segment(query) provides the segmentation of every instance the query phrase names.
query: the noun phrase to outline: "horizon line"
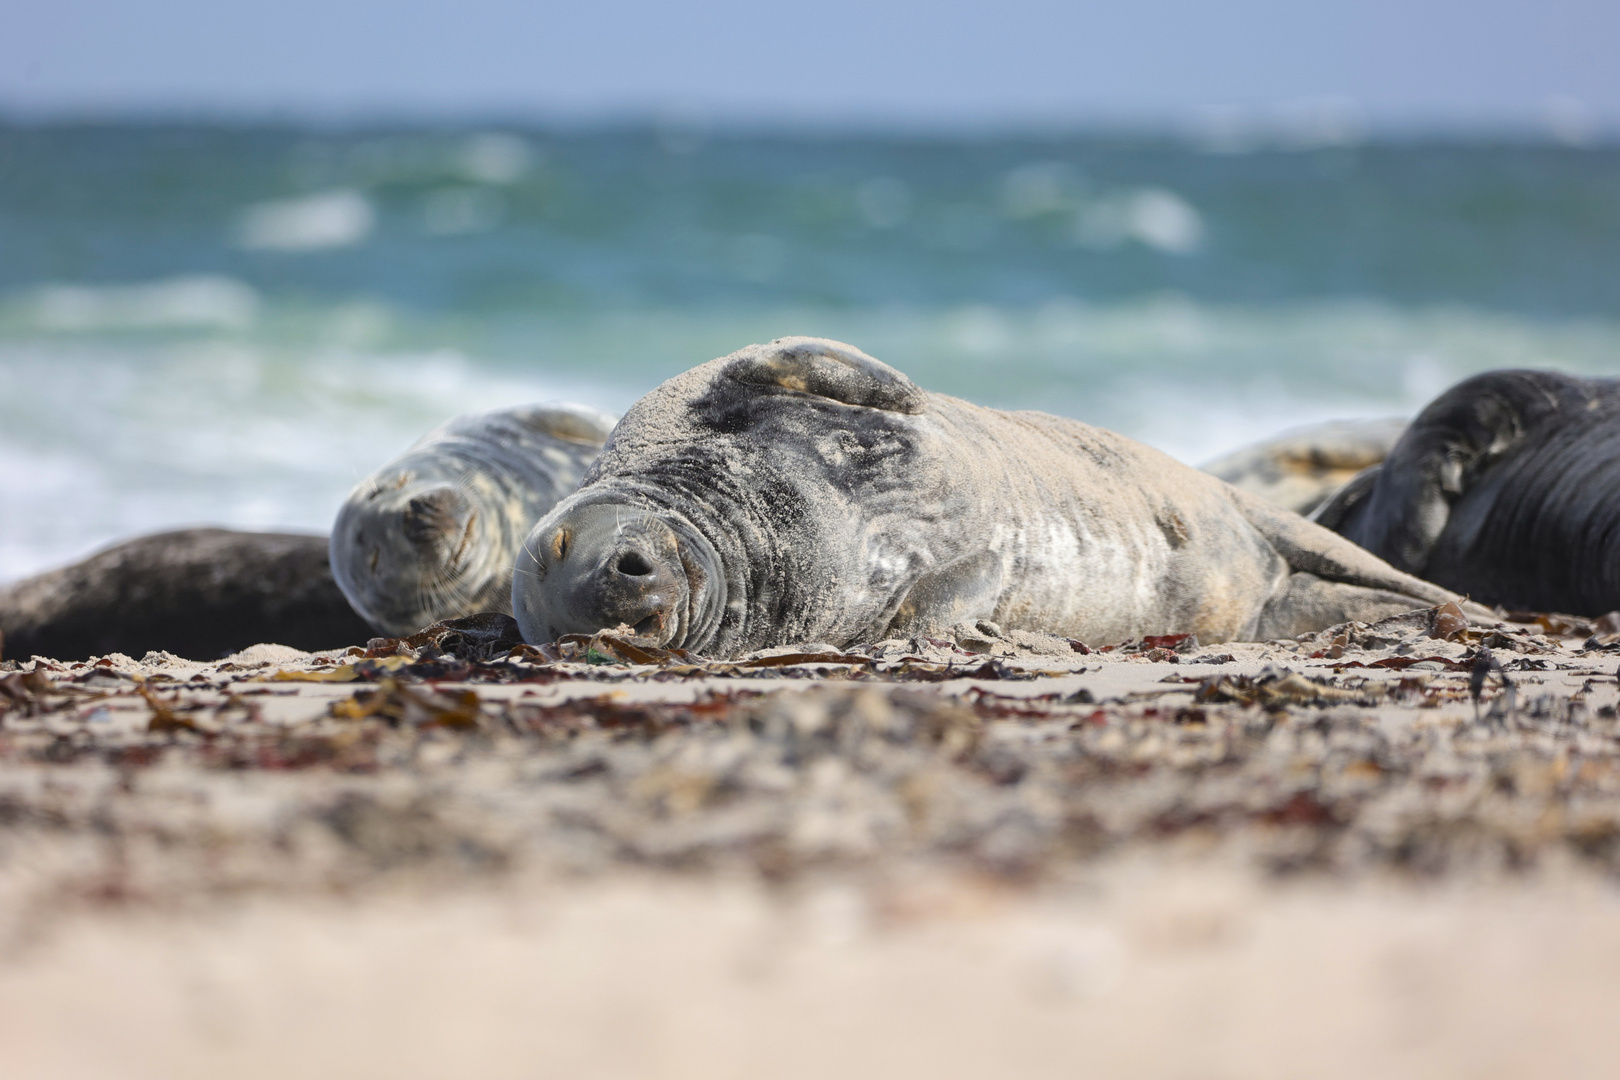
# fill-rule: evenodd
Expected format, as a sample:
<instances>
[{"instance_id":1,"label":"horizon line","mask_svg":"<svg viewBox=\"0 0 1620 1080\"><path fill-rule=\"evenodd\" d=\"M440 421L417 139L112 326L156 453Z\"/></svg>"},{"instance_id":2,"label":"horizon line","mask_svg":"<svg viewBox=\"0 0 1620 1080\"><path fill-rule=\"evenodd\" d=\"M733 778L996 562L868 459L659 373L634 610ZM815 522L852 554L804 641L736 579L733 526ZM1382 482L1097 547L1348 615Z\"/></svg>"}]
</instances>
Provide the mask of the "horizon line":
<instances>
[{"instance_id":1,"label":"horizon line","mask_svg":"<svg viewBox=\"0 0 1620 1080\"><path fill-rule=\"evenodd\" d=\"M328 132L481 127L497 129L575 131L658 131L700 138L792 137L1034 139L1109 137L1214 144L1216 149L1327 149L1373 143L1430 140L1529 142L1574 148L1608 146L1620 141L1620 118L1589 113L1574 120L1527 111L1489 115L1448 112L1384 114L1317 102L1285 102L1266 107L1199 106L1180 110L1027 110L972 114L865 113L759 112L681 107L620 106L589 109L503 104L432 107L396 104L351 106L262 105L142 102L116 105L92 102L45 104L0 100L0 126L19 128L116 126L137 127L189 126L231 128L274 128Z\"/></svg>"}]
</instances>

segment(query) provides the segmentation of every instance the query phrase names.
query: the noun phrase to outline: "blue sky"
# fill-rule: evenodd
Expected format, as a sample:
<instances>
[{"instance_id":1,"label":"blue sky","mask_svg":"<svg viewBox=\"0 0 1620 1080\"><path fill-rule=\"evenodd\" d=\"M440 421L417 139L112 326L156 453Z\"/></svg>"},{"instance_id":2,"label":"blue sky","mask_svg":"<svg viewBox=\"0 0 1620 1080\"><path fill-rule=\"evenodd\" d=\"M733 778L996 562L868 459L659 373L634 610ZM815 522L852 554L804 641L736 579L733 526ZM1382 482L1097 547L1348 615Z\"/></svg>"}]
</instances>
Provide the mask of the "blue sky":
<instances>
[{"instance_id":1,"label":"blue sky","mask_svg":"<svg viewBox=\"0 0 1620 1080\"><path fill-rule=\"evenodd\" d=\"M1140 0L1061 4L1044 0L824 0L815 4L772 4L742 0L572 2L323 0L29 0L0 14L0 108L17 114L167 112L343 118L492 114L545 118L692 117L717 122L803 122L851 125L1066 124L1108 122L1185 122L1197 116L1283 116L1291 109L1336 109L1378 126L1614 125L1620 114L1620 3L1615 0Z\"/></svg>"}]
</instances>

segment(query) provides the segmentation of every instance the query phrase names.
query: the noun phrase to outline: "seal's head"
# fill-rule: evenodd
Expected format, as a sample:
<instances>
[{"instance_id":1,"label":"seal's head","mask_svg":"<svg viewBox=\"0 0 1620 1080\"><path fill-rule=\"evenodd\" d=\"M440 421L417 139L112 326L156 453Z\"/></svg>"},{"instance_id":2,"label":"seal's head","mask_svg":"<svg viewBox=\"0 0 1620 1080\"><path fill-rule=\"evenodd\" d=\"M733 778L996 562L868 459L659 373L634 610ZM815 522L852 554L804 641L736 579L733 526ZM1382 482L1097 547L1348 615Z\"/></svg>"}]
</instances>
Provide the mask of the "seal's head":
<instances>
[{"instance_id":1,"label":"seal's head","mask_svg":"<svg viewBox=\"0 0 1620 1080\"><path fill-rule=\"evenodd\" d=\"M564 504L535 528L518 559L512 609L526 641L544 642L572 633L589 634L608 627L629 625L637 637L665 647L692 647L711 638L724 604L725 586L714 547L681 515L612 501Z\"/></svg>"},{"instance_id":2,"label":"seal's head","mask_svg":"<svg viewBox=\"0 0 1620 1080\"><path fill-rule=\"evenodd\" d=\"M355 487L337 516L329 546L333 576L355 610L386 634L403 635L443 619L510 610L510 581L515 557L531 526L573 488L606 439L613 418L580 405L525 405L453 418Z\"/></svg>"},{"instance_id":3,"label":"seal's head","mask_svg":"<svg viewBox=\"0 0 1620 1080\"><path fill-rule=\"evenodd\" d=\"M332 568L335 579L356 610L379 630L394 635L410 634L444 616L443 612L502 610L506 602L501 526L472 493L449 481L420 479L408 470L374 476L344 504L335 522L331 540Z\"/></svg>"}]
</instances>

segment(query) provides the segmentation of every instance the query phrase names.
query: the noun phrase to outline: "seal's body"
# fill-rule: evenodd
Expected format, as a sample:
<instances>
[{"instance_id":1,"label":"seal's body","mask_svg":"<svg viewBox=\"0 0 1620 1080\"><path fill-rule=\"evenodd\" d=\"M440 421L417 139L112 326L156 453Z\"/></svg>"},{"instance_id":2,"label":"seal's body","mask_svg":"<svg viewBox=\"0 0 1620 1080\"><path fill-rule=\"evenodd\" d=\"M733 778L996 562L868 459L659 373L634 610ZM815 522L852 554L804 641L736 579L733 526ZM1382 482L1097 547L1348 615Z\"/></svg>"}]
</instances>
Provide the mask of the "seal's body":
<instances>
[{"instance_id":1,"label":"seal's body","mask_svg":"<svg viewBox=\"0 0 1620 1080\"><path fill-rule=\"evenodd\" d=\"M946 628L973 618L1095 641L1116 641L1149 633L1194 632L1206 641L1292 635L1451 599L1444 591L1394 571L1342 539L1138 443L1079 422L1037 413L1006 413L920 390L904 375L845 344L790 337L703 365L665 383L629 410L581 487L538 524L525 545L513 583L513 610L526 639L535 642L626 623L657 643L721 655L804 640L841 644Z\"/></svg>"},{"instance_id":2,"label":"seal's body","mask_svg":"<svg viewBox=\"0 0 1620 1080\"><path fill-rule=\"evenodd\" d=\"M419 440L407 452L356 485L338 514L331 537L331 565L336 581L355 610L379 630L392 634L408 634L439 620L489 611L509 613L511 572L518 548L533 524L576 486L613 424L609 415L579 405L527 406L455 418Z\"/></svg>"},{"instance_id":3,"label":"seal's body","mask_svg":"<svg viewBox=\"0 0 1620 1080\"><path fill-rule=\"evenodd\" d=\"M36 654L67 661L118 652L139 658L151 650L163 650L194 660L212 660L265 641L310 650L364 643L371 631L352 610L331 578L326 536L262 533L206 528L173 531L124 541L71 566L49 571L0 589L0 629L5 657L21 660Z\"/></svg>"},{"instance_id":4,"label":"seal's body","mask_svg":"<svg viewBox=\"0 0 1620 1080\"><path fill-rule=\"evenodd\" d=\"M1620 608L1620 381L1574 377L1551 372L1513 370L1487 373L1458 383L1423 410L1381 466L1363 473L1318 511L1317 520L1406 571L1484 602L1521 609L1596 615Z\"/></svg>"},{"instance_id":5,"label":"seal's body","mask_svg":"<svg viewBox=\"0 0 1620 1080\"><path fill-rule=\"evenodd\" d=\"M1360 472L1382 462L1407 428L1407 421L1399 419L1338 420L1289 430L1264 441L1246 446L1201 465L1201 469L1238 488L1260 496L1292 512L1309 515Z\"/></svg>"}]
</instances>

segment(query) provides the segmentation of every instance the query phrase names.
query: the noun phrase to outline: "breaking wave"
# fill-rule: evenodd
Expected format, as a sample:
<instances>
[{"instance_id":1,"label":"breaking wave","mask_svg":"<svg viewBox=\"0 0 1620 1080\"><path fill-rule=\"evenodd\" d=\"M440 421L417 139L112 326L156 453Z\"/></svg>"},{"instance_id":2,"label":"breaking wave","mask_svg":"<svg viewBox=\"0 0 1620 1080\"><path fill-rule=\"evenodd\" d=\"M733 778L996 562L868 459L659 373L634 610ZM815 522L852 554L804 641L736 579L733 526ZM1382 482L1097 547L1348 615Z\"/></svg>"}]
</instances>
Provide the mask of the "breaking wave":
<instances>
[{"instance_id":1,"label":"breaking wave","mask_svg":"<svg viewBox=\"0 0 1620 1080\"><path fill-rule=\"evenodd\" d=\"M618 412L669 375L751 342L800 332L848 339L931 388L1001 407L1041 409L1117 429L1194 463L1297 424L1334 418L1410 414L1451 382L1478 370L1519 365L1613 374L1620 354L1620 323L1591 319L1546 322L1455 308L1410 311L1377 302L1225 307L1170 296L1103 306L1063 300L1023 309L985 305L870 311L789 308L730 311L631 310L491 323L413 315L376 304L274 305L227 280L189 279L99 290L34 289L0 303L0 502L8 508L0 534L0 580L26 575L131 533L190 524L324 531L351 484L455 413L542 400L571 400Z\"/></svg>"}]
</instances>

